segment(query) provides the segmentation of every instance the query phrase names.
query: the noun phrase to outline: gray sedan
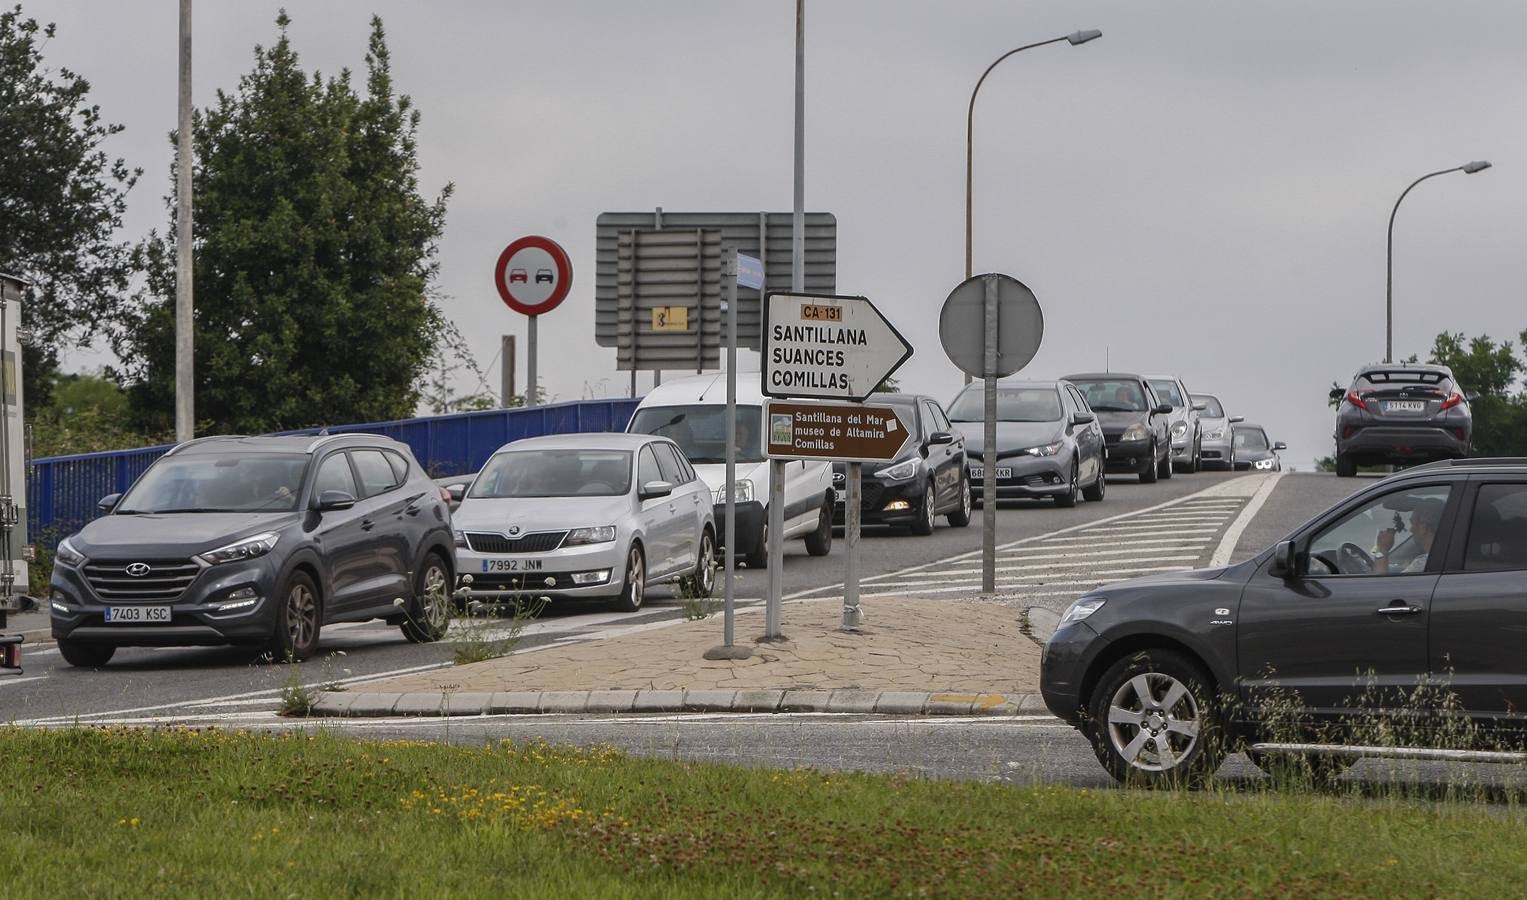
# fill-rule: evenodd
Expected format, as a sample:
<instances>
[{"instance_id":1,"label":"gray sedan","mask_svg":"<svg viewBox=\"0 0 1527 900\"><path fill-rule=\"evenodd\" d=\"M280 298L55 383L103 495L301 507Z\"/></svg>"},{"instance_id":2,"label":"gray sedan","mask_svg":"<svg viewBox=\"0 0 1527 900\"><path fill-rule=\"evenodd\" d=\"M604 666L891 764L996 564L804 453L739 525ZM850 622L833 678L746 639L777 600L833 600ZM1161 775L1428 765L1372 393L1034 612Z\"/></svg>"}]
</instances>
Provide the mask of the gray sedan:
<instances>
[{"instance_id":1,"label":"gray sedan","mask_svg":"<svg viewBox=\"0 0 1527 900\"><path fill-rule=\"evenodd\" d=\"M611 599L618 610L634 612L641 608L648 583L684 578L691 590L708 596L713 587L716 555L711 493L672 441L648 435L574 434L527 439L505 445L489 460L463 496L453 518L458 572L471 577L468 595L489 598L525 594L563 598Z\"/></svg>"}]
</instances>

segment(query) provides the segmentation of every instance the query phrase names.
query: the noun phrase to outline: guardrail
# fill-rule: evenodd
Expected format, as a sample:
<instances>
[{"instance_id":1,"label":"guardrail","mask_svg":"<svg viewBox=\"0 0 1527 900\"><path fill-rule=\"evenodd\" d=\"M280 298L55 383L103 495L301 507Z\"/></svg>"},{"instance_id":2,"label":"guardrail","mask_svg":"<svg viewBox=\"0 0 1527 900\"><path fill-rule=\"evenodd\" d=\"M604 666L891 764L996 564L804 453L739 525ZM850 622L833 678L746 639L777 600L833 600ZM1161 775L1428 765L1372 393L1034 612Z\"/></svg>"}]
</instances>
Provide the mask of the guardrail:
<instances>
[{"instance_id":1,"label":"guardrail","mask_svg":"<svg viewBox=\"0 0 1527 900\"><path fill-rule=\"evenodd\" d=\"M419 462L435 478L476 472L494 451L509 441L548 434L623 431L640 400L617 399L562 403L526 408L504 409L328 427L329 434L362 432L383 434L409 445ZM28 533L33 543L50 549L62 538L77 530L97 515L96 503L103 496L124 491L156 460L174 445L36 459L31 462L27 482ZM324 429L310 428L281 434L316 434Z\"/></svg>"}]
</instances>

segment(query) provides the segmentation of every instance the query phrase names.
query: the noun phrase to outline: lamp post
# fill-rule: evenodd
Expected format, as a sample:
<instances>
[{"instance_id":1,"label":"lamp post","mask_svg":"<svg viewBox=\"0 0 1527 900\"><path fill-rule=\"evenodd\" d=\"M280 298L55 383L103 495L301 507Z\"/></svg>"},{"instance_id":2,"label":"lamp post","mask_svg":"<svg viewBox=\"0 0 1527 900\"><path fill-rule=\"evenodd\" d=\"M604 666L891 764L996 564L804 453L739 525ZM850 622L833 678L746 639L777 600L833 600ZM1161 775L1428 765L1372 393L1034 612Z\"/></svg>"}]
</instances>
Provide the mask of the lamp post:
<instances>
[{"instance_id":1,"label":"lamp post","mask_svg":"<svg viewBox=\"0 0 1527 900\"><path fill-rule=\"evenodd\" d=\"M1389 220L1386 255L1386 346L1384 360L1385 364L1393 362L1393 312L1392 293L1393 239L1394 223L1400 205L1408 193L1423 181L1437 176L1461 171L1467 174L1473 174L1492 167L1489 161L1472 161L1463 165L1430 173L1415 180L1401 193L1394 206Z\"/></svg>"},{"instance_id":2,"label":"lamp post","mask_svg":"<svg viewBox=\"0 0 1527 900\"><path fill-rule=\"evenodd\" d=\"M1002 55L989 65L978 80L972 92L969 103L967 119L967 145L965 191L965 276L967 280L973 275L972 260L973 155L973 119L975 102L981 86L994 68L1008 58L1022 51L1063 41L1075 46L1083 44L1102 36L1101 30L1090 29L1075 32L1069 35L1018 47ZM966 373L965 380L967 384L971 382L971 376Z\"/></svg>"}]
</instances>

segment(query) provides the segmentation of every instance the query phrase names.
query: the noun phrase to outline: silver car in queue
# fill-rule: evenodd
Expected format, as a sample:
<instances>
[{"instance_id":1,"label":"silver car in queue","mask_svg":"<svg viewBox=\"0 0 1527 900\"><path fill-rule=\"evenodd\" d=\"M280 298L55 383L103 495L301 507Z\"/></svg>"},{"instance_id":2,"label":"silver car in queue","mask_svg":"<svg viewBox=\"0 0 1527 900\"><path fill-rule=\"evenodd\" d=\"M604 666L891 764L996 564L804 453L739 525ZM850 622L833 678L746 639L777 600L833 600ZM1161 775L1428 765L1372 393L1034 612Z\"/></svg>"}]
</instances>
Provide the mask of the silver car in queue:
<instances>
[{"instance_id":1,"label":"silver car in queue","mask_svg":"<svg viewBox=\"0 0 1527 900\"><path fill-rule=\"evenodd\" d=\"M714 586L716 534L711 493L672 441L646 434L571 434L524 439L505 445L490 458L469 487L456 487L462 499L453 516L455 553L468 598L485 600L523 594L561 599L584 598L609 599L618 611L639 611L650 584L684 578L689 589L708 596Z\"/></svg>"},{"instance_id":2,"label":"silver car in queue","mask_svg":"<svg viewBox=\"0 0 1527 900\"><path fill-rule=\"evenodd\" d=\"M1195 406L1201 404L1205 407L1199 412L1199 422L1202 434L1201 443L1202 464L1206 468L1233 469L1233 425L1244 420L1242 416L1227 416L1223 405L1215 395L1205 394L1191 394Z\"/></svg>"}]
</instances>

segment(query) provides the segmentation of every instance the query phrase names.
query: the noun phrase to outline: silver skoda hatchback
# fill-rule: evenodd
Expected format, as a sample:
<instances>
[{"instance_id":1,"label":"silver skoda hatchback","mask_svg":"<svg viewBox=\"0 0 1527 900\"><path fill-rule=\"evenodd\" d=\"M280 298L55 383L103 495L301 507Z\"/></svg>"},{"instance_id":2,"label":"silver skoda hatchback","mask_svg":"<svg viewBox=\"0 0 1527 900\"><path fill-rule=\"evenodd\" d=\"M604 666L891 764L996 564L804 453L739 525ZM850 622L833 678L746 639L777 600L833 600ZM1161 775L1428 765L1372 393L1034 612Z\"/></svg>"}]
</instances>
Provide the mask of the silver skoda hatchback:
<instances>
[{"instance_id":1,"label":"silver skoda hatchback","mask_svg":"<svg viewBox=\"0 0 1527 900\"><path fill-rule=\"evenodd\" d=\"M608 598L619 611L639 611L649 584L684 579L689 590L708 595L714 586L716 536L711 493L672 441L646 434L570 434L527 439L509 443L494 454L465 491L453 520L458 572L470 578L468 597L485 598L521 593L558 599Z\"/></svg>"}]
</instances>

